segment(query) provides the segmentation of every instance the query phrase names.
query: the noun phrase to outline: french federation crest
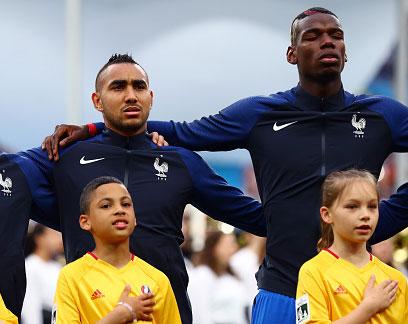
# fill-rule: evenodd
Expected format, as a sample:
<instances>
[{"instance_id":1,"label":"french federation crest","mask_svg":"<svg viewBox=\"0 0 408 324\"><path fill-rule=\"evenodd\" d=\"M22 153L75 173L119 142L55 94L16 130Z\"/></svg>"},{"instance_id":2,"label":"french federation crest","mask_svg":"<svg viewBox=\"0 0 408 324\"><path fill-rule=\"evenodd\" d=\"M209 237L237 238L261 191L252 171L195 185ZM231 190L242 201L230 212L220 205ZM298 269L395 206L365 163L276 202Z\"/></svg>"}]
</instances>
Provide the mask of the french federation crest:
<instances>
[{"instance_id":1,"label":"french federation crest","mask_svg":"<svg viewBox=\"0 0 408 324\"><path fill-rule=\"evenodd\" d=\"M356 135L354 136L360 138L364 137L364 130L366 126L366 120L363 118L359 118L361 119L357 120L357 115L355 114L354 113L351 122L352 125L355 129L356 130L352 132Z\"/></svg>"},{"instance_id":2,"label":"french federation crest","mask_svg":"<svg viewBox=\"0 0 408 324\"><path fill-rule=\"evenodd\" d=\"M12 192L11 190L12 186L12 182L11 178L7 177L6 176L3 180L3 175L5 171L4 169L0 174L0 185L2 188L1 190L5 196L11 196Z\"/></svg>"},{"instance_id":3,"label":"french federation crest","mask_svg":"<svg viewBox=\"0 0 408 324\"><path fill-rule=\"evenodd\" d=\"M164 156L162 155L161 154L159 159L159 157L158 156L155 160L153 165L156 171L158 171L159 172L155 174L158 178L158 180L167 180L167 176L166 174L168 171L168 163L164 162L160 162L160 159L161 158Z\"/></svg>"}]
</instances>

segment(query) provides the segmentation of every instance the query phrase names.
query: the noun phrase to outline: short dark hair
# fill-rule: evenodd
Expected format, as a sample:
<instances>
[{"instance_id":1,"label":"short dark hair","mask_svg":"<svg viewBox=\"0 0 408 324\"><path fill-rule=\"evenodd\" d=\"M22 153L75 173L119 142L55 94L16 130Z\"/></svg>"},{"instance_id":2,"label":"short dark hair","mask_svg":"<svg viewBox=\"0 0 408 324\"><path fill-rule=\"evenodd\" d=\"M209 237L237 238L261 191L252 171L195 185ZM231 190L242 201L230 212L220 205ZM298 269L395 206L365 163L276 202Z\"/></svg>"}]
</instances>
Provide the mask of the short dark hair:
<instances>
[{"instance_id":1,"label":"short dark hair","mask_svg":"<svg viewBox=\"0 0 408 324\"><path fill-rule=\"evenodd\" d=\"M114 53L99 71L97 74L95 81L95 90L98 91L98 85L100 76L103 71L107 69L110 65L117 64L123 64L127 63L131 64L135 64L141 68L144 72L146 74L147 82L149 83L148 75L142 66L134 60L132 56L126 53L127 54L122 54Z\"/></svg>"},{"instance_id":2,"label":"short dark hair","mask_svg":"<svg viewBox=\"0 0 408 324\"><path fill-rule=\"evenodd\" d=\"M98 187L99 187L106 184L115 183L122 185L124 184L118 179L114 177L110 176L102 176L97 178L96 178L91 181L86 185L82 191L80 198L80 214L88 214L90 206L92 195Z\"/></svg>"},{"instance_id":3,"label":"short dark hair","mask_svg":"<svg viewBox=\"0 0 408 324\"><path fill-rule=\"evenodd\" d=\"M304 11L296 16L292 22L291 27L290 35L291 39L291 45L294 45L297 39L298 34L297 25L298 22L305 18L319 13L328 14L338 18L336 14L335 14L331 11L322 7L313 7Z\"/></svg>"}]
</instances>

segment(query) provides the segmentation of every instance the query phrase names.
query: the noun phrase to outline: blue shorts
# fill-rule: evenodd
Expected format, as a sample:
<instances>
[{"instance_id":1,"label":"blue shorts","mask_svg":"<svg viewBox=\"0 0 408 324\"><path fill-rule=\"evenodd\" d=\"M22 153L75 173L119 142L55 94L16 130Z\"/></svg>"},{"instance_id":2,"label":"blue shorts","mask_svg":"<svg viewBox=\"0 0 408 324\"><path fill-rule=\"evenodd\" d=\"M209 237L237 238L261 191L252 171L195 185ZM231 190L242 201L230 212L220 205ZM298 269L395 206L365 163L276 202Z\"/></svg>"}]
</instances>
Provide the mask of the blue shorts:
<instances>
[{"instance_id":1,"label":"blue shorts","mask_svg":"<svg viewBox=\"0 0 408 324\"><path fill-rule=\"evenodd\" d=\"M296 323L295 310L295 299L290 297L265 290L261 289L255 298L252 310L252 317L251 324L292 324Z\"/></svg>"}]
</instances>

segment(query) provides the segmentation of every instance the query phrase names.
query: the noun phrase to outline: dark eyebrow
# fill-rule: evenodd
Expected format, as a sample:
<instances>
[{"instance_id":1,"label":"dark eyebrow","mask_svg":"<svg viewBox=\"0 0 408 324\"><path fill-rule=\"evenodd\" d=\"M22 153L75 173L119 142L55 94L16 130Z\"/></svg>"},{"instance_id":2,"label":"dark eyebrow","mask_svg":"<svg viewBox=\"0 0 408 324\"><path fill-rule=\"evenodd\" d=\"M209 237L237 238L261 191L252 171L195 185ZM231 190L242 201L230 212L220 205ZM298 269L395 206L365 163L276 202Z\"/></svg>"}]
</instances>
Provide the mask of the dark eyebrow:
<instances>
[{"instance_id":1,"label":"dark eyebrow","mask_svg":"<svg viewBox=\"0 0 408 324\"><path fill-rule=\"evenodd\" d=\"M148 86L145 80L141 79L136 79L138 80L133 80L132 83L133 87L136 88L141 88L139 87L147 88Z\"/></svg>"},{"instance_id":2,"label":"dark eyebrow","mask_svg":"<svg viewBox=\"0 0 408 324\"><path fill-rule=\"evenodd\" d=\"M101 203L105 201L111 202L114 200L112 198L108 197L104 197L100 199L97 203Z\"/></svg>"},{"instance_id":3,"label":"dark eyebrow","mask_svg":"<svg viewBox=\"0 0 408 324\"><path fill-rule=\"evenodd\" d=\"M109 88L121 87L125 87L128 83L128 81L126 80L114 80L109 84ZM139 87L148 88L147 83L145 80L141 79L135 79L137 80L132 80L132 86L135 88L141 88Z\"/></svg>"},{"instance_id":4,"label":"dark eyebrow","mask_svg":"<svg viewBox=\"0 0 408 324\"><path fill-rule=\"evenodd\" d=\"M114 80L109 84L109 88L120 87L124 87L127 83L127 81L125 80Z\"/></svg>"},{"instance_id":5,"label":"dark eyebrow","mask_svg":"<svg viewBox=\"0 0 408 324\"><path fill-rule=\"evenodd\" d=\"M303 31L302 35L309 33L314 33L319 34L321 33L323 29L317 28L311 28ZM341 28L337 27L333 28L330 28L328 31L330 34L334 32L342 32L340 33L344 34L343 30Z\"/></svg>"}]
</instances>

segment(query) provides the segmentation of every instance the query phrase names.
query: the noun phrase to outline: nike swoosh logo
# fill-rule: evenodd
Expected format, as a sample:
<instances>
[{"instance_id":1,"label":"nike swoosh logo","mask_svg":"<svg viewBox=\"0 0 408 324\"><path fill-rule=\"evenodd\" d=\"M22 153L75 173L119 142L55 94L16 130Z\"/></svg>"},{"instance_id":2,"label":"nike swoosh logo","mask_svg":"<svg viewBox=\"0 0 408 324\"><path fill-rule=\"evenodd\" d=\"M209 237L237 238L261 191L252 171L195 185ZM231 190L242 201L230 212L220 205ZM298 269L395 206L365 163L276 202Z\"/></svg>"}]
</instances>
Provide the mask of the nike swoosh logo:
<instances>
[{"instance_id":1,"label":"nike swoosh logo","mask_svg":"<svg viewBox=\"0 0 408 324\"><path fill-rule=\"evenodd\" d=\"M100 158L88 160L85 159L85 156L83 156L80 160L80 164L83 165L92 163L103 160L106 158Z\"/></svg>"},{"instance_id":2,"label":"nike swoosh logo","mask_svg":"<svg viewBox=\"0 0 408 324\"><path fill-rule=\"evenodd\" d=\"M276 121L274 125L273 124L273 129L274 131L278 131L293 124L298 122L299 121L296 121L292 122L280 125L279 124L278 126Z\"/></svg>"}]
</instances>

